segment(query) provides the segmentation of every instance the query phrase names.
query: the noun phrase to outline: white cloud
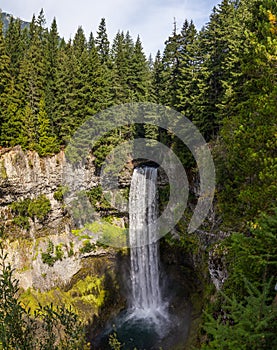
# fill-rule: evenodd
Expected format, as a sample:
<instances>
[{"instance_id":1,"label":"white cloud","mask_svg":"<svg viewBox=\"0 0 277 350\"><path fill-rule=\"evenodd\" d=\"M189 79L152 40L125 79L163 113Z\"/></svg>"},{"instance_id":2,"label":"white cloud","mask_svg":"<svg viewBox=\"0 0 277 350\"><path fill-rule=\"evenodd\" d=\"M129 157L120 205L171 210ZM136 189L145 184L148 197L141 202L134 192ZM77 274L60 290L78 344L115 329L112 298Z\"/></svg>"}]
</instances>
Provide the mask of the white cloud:
<instances>
[{"instance_id":1,"label":"white cloud","mask_svg":"<svg viewBox=\"0 0 277 350\"><path fill-rule=\"evenodd\" d=\"M15 16L27 20L31 19L33 13L38 14L41 8L44 8L48 27L50 25L55 15L58 25L59 33L67 39L73 37L79 25L82 25L87 35L91 32L96 33L101 18L106 18L107 28L110 40L111 42L118 30L129 30L134 39L139 34L142 40L145 51L148 55L151 51L154 56L158 49L163 49L164 42L172 31L174 18L176 18L178 28L180 29L185 19L192 19L199 28L206 22L213 6L217 4L220 0L113 0L80 0L76 1L70 0L2 0L0 5L3 11L11 13Z\"/></svg>"}]
</instances>

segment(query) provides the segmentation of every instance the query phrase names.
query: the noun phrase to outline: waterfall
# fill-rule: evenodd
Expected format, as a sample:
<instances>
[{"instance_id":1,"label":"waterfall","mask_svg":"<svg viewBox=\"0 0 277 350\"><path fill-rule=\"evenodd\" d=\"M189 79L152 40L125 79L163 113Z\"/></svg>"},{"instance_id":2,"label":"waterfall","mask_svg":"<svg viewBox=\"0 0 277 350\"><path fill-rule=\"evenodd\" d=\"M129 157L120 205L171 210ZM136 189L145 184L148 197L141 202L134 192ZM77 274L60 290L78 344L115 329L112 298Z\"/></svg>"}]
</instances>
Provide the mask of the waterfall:
<instances>
[{"instance_id":1,"label":"waterfall","mask_svg":"<svg viewBox=\"0 0 277 350\"><path fill-rule=\"evenodd\" d=\"M160 284L159 255L157 217L157 169L153 167L145 167L135 168L132 179L131 184L129 200L129 234L131 262L131 281L132 285L131 308L133 311L133 316L140 318L148 318L155 322L164 314L165 306L162 300Z\"/></svg>"}]
</instances>

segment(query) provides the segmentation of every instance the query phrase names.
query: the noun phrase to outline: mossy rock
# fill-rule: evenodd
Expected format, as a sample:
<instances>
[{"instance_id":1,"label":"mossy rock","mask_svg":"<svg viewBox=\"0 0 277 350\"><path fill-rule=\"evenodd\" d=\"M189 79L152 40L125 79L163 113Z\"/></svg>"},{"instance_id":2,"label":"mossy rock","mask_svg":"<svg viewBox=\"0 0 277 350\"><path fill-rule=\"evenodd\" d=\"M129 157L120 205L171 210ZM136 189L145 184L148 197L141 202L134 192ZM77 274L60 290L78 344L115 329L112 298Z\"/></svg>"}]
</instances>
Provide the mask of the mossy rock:
<instances>
[{"instance_id":1,"label":"mossy rock","mask_svg":"<svg viewBox=\"0 0 277 350\"><path fill-rule=\"evenodd\" d=\"M55 306L63 306L68 308L71 307L73 311L79 315L80 319L84 322L88 322L94 314L98 315L99 308L103 305L105 297L105 292L103 284L104 277L100 278L96 276L87 276L84 280L80 280L75 284L69 290L65 291L59 288L53 289L46 292L42 292L31 289L29 289L21 294L20 299L23 304L26 308L30 308L31 314L38 308L40 303L43 307L51 303Z\"/></svg>"}]
</instances>

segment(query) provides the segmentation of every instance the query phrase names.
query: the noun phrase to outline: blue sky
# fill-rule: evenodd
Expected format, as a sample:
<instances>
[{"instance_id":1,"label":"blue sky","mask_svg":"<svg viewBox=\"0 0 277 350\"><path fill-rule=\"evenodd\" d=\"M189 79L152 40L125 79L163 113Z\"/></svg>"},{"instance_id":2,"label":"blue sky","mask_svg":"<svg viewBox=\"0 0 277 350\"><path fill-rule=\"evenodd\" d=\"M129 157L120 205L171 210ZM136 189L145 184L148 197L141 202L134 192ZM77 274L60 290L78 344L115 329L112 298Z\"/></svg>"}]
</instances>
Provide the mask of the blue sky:
<instances>
[{"instance_id":1,"label":"blue sky","mask_svg":"<svg viewBox=\"0 0 277 350\"><path fill-rule=\"evenodd\" d=\"M111 42L118 30L130 31L131 35L135 39L139 33L143 44L144 50L148 56L151 52L154 56L159 48L162 50L164 46L164 42L172 32L174 17L177 23L177 28L180 29L185 19L192 20L199 29L207 22L213 7L220 3L220 0L73 0L0 0L0 8L5 12L12 13L15 17L19 17L29 22L32 17L33 13L38 14L43 7L47 21L47 26L49 26L55 16L57 21L60 35L68 39L74 35L79 25L83 27L87 36L91 32L96 33L99 24L102 17L106 18L107 30Z\"/></svg>"}]
</instances>

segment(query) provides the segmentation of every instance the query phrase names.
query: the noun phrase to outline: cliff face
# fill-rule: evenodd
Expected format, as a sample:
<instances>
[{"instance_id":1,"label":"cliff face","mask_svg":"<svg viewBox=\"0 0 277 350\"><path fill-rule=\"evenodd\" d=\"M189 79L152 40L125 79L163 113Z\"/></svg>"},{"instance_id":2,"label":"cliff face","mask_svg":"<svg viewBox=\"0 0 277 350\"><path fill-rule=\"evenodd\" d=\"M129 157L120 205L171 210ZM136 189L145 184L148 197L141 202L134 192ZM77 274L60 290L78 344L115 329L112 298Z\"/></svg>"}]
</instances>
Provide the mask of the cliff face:
<instances>
[{"instance_id":1,"label":"cliff face","mask_svg":"<svg viewBox=\"0 0 277 350\"><path fill-rule=\"evenodd\" d=\"M65 163L65 156L63 151L53 156L49 157L40 158L36 152L32 151L23 152L20 147L15 147L5 152L2 151L0 162L0 214L1 218L5 223L6 231L9 230L8 235L12 235L16 230L12 224L13 220L11 213L11 203L15 202L19 202L27 198L34 199L43 193L49 200L51 205L51 209L44 220L30 219L30 235L35 234L41 236L40 231L44 231L47 226L47 234L53 233L58 234L68 230L69 221L65 214L64 206L61 200L55 199L55 192L61 187ZM94 169L92 163L88 162L89 166L77 168L74 171L81 175L84 180L84 189L88 189L97 185L99 181L94 174Z\"/></svg>"},{"instance_id":2,"label":"cliff face","mask_svg":"<svg viewBox=\"0 0 277 350\"><path fill-rule=\"evenodd\" d=\"M34 298L35 290L43 294L39 296L55 303L57 298L74 305L80 304L86 318L88 314L98 313L98 308L103 306L105 290L105 279L107 274L112 277L111 289L117 285L116 269L117 271L117 252L110 248L103 248L97 244L97 234L93 237L88 237L79 230L74 230L73 222L67 212L60 192L65 163L65 156L63 151L53 156L41 158L33 151L23 151L19 146L8 150L2 150L0 160L0 227L5 249L8 254L8 260L15 269L15 276L19 281L19 285L25 290L29 289L28 295L22 295L27 304ZM83 189L89 189L98 185L99 180L95 174L95 170L90 159L86 165L68 171L75 172L84 179ZM90 303L83 298L82 294L91 296ZM79 284L80 279L84 282L81 292ZM54 289L59 294L52 295Z\"/></svg>"},{"instance_id":3,"label":"cliff face","mask_svg":"<svg viewBox=\"0 0 277 350\"><path fill-rule=\"evenodd\" d=\"M62 171L64 162L64 155L62 152L52 157L40 158L36 152L23 152L20 147L16 147L6 152L2 152L0 160L1 173L0 180L0 189L1 193L0 204L1 205L0 212L1 218L4 223L6 232L9 237L17 232L22 234L21 230L13 225L13 217L10 205L14 202L18 202L28 198L32 199L36 197L40 194L44 194L50 201L51 205L51 209L46 220L42 224L36 220L29 220L31 227L29 234L32 236L36 231L41 231L47 224L48 233L51 233L52 231L59 232L66 228L66 225L61 225L64 220L64 214L60 203L54 199L54 194L61 182ZM25 231L24 236L29 235Z\"/></svg>"}]
</instances>

